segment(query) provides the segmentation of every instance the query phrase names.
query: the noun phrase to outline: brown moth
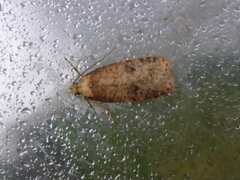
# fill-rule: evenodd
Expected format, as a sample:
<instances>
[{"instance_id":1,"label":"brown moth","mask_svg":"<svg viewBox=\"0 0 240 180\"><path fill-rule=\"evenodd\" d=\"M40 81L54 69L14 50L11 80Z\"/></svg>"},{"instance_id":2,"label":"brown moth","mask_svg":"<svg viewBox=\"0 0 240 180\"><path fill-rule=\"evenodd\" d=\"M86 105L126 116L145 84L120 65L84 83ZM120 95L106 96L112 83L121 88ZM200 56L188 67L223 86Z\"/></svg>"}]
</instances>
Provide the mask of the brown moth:
<instances>
[{"instance_id":1,"label":"brown moth","mask_svg":"<svg viewBox=\"0 0 240 180\"><path fill-rule=\"evenodd\" d=\"M70 92L76 95L82 95L87 101L92 108L91 103L95 103L105 109L111 118L109 110L100 104L95 101L113 103L123 103L137 101L141 101L156 98L165 95L174 91L175 87L175 80L171 73L172 62L169 58L163 57L146 57L137 59L123 61L104 66L96 69L89 73L85 75L73 84L70 88ZM81 75L74 66L73 68L77 71L80 77ZM72 65L66 58L65 59Z\"/></svg>"}]
</instances>

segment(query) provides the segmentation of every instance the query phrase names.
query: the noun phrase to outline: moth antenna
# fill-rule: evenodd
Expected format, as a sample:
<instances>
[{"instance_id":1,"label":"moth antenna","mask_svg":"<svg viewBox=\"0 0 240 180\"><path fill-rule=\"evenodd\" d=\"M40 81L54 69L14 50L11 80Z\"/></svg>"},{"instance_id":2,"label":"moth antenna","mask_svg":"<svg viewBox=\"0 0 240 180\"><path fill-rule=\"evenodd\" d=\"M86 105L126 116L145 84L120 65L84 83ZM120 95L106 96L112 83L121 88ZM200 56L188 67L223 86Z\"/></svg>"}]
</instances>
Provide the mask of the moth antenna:
<instances>
[{"instance_id":1,"label":"moth antenna","mask_svg":"<svg viewBox=\"0 0 240 180\"><path fill-rule=\"evenodd\" d=\"M81 77L82 77L84 73L90 69L98 63L106 58L115 48L115 47L101 59L93 64L88 68L81 73L80 73L76 67L65 57L64 58L71 66L78 74L79 75L73 83L74 84L76 84L77 80Z\"/></svg>"},{"instance_id":2,"label":"moth antenna","mask_svg":"<svg viewBox=\"0 0 240 180\"><path fill-rule=\"evenodd\" d=\"M94 66L98 63L105 59L115 48L115 47L101 59L97 61L85 70L82 72L82 75Z\"/></svg>"},{"instance_id":3,"label":"moth antenna","mask_svg":"<svg viewBox=\"0 0 240 180\"><path fill-rule=\"evenodd\" d=\"M83 73L80 73L76 67L65 57L64 58L71 66L78 74L79 76L74 80L73 84L76 84L77 80L82 76L83 76Z\"/></svg>"},{"instance_id":4,"label":"moth antenna","mask_svg":"<svg viewBox=\"0 0 240 180\"><path fill-rule=\"evenodd\" d=\"M83 73L80 73L76 67L65 57L64 58L71 66L78 74L80 76L82 76Z\"/></svg>"},{"instance_id":5,"label":"moth antenna","mask_svg":"<svg viewBox=\"0 0 240 180\"><path fill-rule=\"evenodd\" d=\"M91 108L93 103L94 104L103 109L107 112L108 115L112 122L113 120L113 118L109 109L101 104L86 97L84 97L90 106ZM94 111L96 114L95 110Z\"/></svg>"}]
</instances>

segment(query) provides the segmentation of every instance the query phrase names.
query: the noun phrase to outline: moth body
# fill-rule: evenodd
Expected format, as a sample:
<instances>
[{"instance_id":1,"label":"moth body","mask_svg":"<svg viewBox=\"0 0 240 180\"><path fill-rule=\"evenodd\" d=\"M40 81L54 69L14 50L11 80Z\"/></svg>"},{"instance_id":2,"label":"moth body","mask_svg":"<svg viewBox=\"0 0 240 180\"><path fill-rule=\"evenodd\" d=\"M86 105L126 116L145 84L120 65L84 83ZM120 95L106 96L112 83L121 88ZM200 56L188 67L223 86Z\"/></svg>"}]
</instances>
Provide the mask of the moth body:
<instances>
[{"instance_id":1,"label":"moth body","mask_svg":"<svg viewBox=\"0 0 240 180\"><path fill-rule=\"evenodd\" d=\"M145 57L147 58L142 58L118 62L98 68L82 77L78 82L70 87L70 93L80 94L84 97L94 101L106 102L111 103L121 102L122 103L126 102L141 101L156 98L170 93L174 91L175 87L175 82L174 78L171 73L172 62L169 58L163 57Z\"/></svg>"}]
</instances>

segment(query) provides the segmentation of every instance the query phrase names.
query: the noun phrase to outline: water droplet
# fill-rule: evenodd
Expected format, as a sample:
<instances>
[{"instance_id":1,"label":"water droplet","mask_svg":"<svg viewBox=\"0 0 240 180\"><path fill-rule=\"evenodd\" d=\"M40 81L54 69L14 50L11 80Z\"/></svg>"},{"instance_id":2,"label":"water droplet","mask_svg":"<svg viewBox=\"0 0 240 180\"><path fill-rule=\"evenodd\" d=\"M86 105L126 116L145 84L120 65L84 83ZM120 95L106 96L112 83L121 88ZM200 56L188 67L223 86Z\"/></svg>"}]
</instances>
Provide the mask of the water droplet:
<instances>
[{"instance_id":1,"label":"water droplet","mask_svg":"<svg viewBox=\"0 0 240 180\"><path fill-rule=\"evenodd\" d=\"M3 5L4 4L0 3L0 11L3 11Z\"/></svg>"},{"instance_id":2,"label":"water droplet","mask_svg":"<svg viewBox=\"0 0 240 180\"><path fill-rule=\"evenodd\" d=\"M74 34L73 39L80 39L85 35L82 34Z\"/></svg>"},{"instance_id":3,"label":"water droplet","mask_svg":"<svg viewBox=\"0 0 240 180\"><path fill-rule=\"evenodd\" d=\"M26 1L28 2L22 2L21 5L23 7L28 6L26 5L30 4L30 1Z\"/></svg>"},{"instance_id":4,"label":"water droplet","mask_svg":"<svg viewBox=\"0 0 240 180\"><path fill-rule=\"evenodd\" d=\"M45 101L50 102L51 102L51 97L47 98L45 98Z\"/></svg>"},{"instance_id":5,"label":"water droplet","mask_svg":"<svg viewBox=\"0 0 240 180\"><path fill-rule=\"evenodd\" d=\"M101 15L100 15L96 17L95 18L96 21L101 21Z\"/></svg>"},{"instance_id":6,"label":"water droplet","mask_svg":"<svg viewBox=\"0 0 240 180\"><path fill-rule=\"evenodd\" d=\"M14 62L14 58L13 55L9 55L10 62Z\"/></svg>"},{"instance_id":7,"label":"water droplet","mask_svg":"<svg viewBox=\"0 0 240 180\"><path fill-rule=\"evenodd\" d=\"M27 107L23 108L21 111L21 113L26 114L30 114L31 112L31 110Z\"/></svg>"},{"instance_id":8,"label":"water droplet","mask_svg":"<svg viewBox=\"0 0 240 180\"><path fill-rule=\"evenodd\" d=\"M28 153L27 149L26 151L23 151L19 153L19 156L23 156ZM28 164L25 164L25 167L28 167L30 167L26 165Z\"/></svg>"},{"instance_id":9,"label":"water droplet","mask_svg":"<svg viewBox=\"0 0 240 180\"><path fill-rule=\"evenodd\" d=\"M47 36L45 35L44 37L44 35L40 37L40 39L43 43L44 42Z\"/></svg>"},{"instance_id":10,"label":"water droplet","mask_svg":"<svg viewBox=\"0 0 240 180\"><path fill-rule=\"evenodd\" d=\"M139 7L139 3L137 2L135 2L134 5L135 8Z\"/></svg>"},{"instance_id":11,"label":"water droplet","mask_svg":"<svg viewBox=\"0 0 240 180\"><path fill-rule=\"evenodd\" d=\"M22 75L25 79L26 78L28 73L24 72L23 71Z\"/></svg>"},{"instance_id":12,"label":"water droplet","mask_svg":"<svg viewBox=\"0 0 240 180\"><path fill-rule=\"evenodd\" d=\"M35 103L33 101L31 104L33 111L35 111L36 107Z\"/></svg>"},{"instance_id":13,"label":"water droplet","mask_svg":"<svg viewBox=\"0 0 240 180\"><path fill-rule=\"evenodd\" d=\"M15 81L14 80L11 84L13 85L11 86L14 86L18 83Z\"/></svg>"},{"instance_id":14,"label":"water droplet","mask_svg":"<svg viewBox=\"0 0 240 180\"><path fill-rule=\"evenodd\" d=\"M91 5L89 5L88 9L91 10L93 9L93 6Z\"/></svg>"},{"instance_id":15,"label":"water droplet","mask_svg":"<svg viewBox=\"0 0 240 180\"><path fill-rule=\"evenodd\" d=\"M5 123L0 122L0 126L2 130L3 129L7 127L3 124Z\"/></svg>"},{"instance_id":16,"label":"water droplet","mask_svg":"<svg viewBox=\"0 0 240 180\"><path fill-rule=\"evenodd\" d=\"M28 42L24 41L23 43L23 47L28 47L32 45L33 43L32 42Z\"/></svg>"},{"instance_id":17,"label":"water droplet","mask_svg":"<svg viewBox=\"0 0 240 180\"><path fill-rule=\"evenodd\" d=\"M4 75L6 75L7 69L5 68L4 67L3 71L2 71Z\"/></svg>"}]
</instances>

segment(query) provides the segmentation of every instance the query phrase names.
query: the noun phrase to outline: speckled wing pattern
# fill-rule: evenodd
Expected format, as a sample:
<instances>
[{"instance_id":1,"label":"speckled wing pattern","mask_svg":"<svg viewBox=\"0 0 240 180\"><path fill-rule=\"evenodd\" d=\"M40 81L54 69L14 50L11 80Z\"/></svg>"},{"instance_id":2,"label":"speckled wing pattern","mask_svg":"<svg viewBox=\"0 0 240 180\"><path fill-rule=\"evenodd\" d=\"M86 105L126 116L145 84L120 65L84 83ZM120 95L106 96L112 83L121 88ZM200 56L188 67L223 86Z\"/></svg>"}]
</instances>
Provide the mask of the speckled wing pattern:
<instances>
[{"instance_id":1,"label":"speckled wing pattern","mask_svg":"<svg viewBox=\"0 0 240 180\"><path fill-rule=\"evenodd\" d=\"M175 81L171 73L172 63L169 58L161 57L145 57L147 58L142 58L124 61L104 66L93 71L83 77L80 81L84 81L85 77L89 81L88 85L91 91L91 95L80 93L84 96L97 101L113 103L116 102L127 102L140 101L154 98L162 96L172 92L175 88Z\"/></svg>"}]
</instances>

